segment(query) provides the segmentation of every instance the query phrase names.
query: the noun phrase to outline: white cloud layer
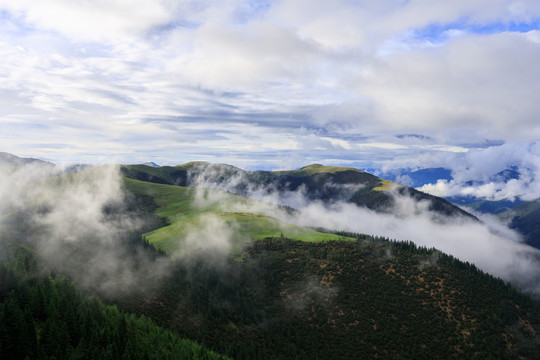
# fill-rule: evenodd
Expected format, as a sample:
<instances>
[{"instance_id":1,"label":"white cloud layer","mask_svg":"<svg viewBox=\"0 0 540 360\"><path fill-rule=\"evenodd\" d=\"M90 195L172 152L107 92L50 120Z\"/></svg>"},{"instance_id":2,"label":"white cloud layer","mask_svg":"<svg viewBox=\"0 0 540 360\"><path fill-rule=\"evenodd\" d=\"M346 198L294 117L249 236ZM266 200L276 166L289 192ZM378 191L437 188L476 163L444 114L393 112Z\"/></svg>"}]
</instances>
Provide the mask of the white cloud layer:
<instances>
[{"instance_id":1,"label":"white cloud layer","mask_svg":"<svg viewBox=\"0 0 540 360\"><path fill-rule=\"evenodd\" d=\"M536 1L493 0L471 1L285 1L191 1L187 0L107 1L0 1L0 140L4 150L23 156L36 156L61 162L140 162L150 160L169 165L196 159L225 162L244 167L284 168L284 164L317 162L382 167L390 161L417 162L422 158L440 162L457 151L468 151L487 141L535 144L540 138L537 122L540 75L536 61L540 56L540 4ZM399 134L419 134L424 138L399 138Z\"/></svg>"},{"instance_id":2,"label":"white cloud layer","mask_svg":"<svg viewBox=\"0 0 540 360\"><path fill-rule=\"evenodd\" d=\"M46 163L33 163L17 167L1 161L0 196L3 200L0 205L0 233L4 242L14 241L35 250L39 270L54 271L68 275L82 287L91 289L108 296L145 291L156 286L163 277L168 274L170 263L164 258L155 259L135 246L127 246L130 237L144 225L145 220L137 213L128 211L127 200L118 166L104 166L91 168L77 173L58 175L62 170Z\"/></svg>"},{"instance_id":3,"label":"white cloud layer","mask_svg":"<svg viewBox=\"0 0 540 360\"><path fill-rule=\"evenodd\" d=\"M536 179L540 179L540 147L539 143L529 144L512 144L508 143L500 146L470 151L462 156L454 158L446 163L447 167L453 170L453 180L439 180L433 184L427 184L419 189L437 196L472 196L489 200L501 200L506 199L513 200L519 197L523 200L535 200L540 198L540 185ZM511 167L516 167L519 174L518 178L505 179L501 177L493 176Z\"/></svg>"},{"instance_id":4,"label":"white cloud layer","mask_svg":"<svg viewBox=\"0 0 540 360\"><path fill-rule=\"evenodd\" d=\"M399 207L404 210L395 214L378 214L370 210L350 204L340 203L327 207L313 202L301 210L294 220L298 225L321 227L383 236L403 241L410 240L419 246L432 247L454 256L462 261L471 262L483 270L508 281L528 292L538 295L540 291L538 285L540 265L540 251L522 243L518 234L505 227L493 219L483 219L484 223L461 219L451 219L442 223L433 219L433 215L419 204L413 204L411 199L398 198Z\"/></svg>"}]
</instances>

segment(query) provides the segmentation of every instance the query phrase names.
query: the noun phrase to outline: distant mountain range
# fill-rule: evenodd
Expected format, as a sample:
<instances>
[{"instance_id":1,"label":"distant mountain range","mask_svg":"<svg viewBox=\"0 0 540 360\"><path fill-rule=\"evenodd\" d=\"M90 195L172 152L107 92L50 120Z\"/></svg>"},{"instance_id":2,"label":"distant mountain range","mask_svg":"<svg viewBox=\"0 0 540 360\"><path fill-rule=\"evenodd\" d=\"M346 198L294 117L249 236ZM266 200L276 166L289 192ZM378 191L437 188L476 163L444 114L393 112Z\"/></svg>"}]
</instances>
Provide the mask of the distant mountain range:
<instances>
[{"instance_id":1,"label":"distant mountain range","mask_svg":"<svg viewBox=\"0 0 540 360\"><path fill-rule=\"evenodd\" d=\"M482 213L496 215L503 221L508 223L510 228L517 230L524 238L527 243L537 248L540 248L540 200L524 201L518 197L511 199L506 199L495 201L487 200L473 196L453 196L444 198L459 207ZM394 170L391 172L381 174L381 178L397 181L401 180L407 183L411 186L418 187L428 184L433 184L440 180L453 180L450 169L438 168L427 168L418 170L402 169ZM520 179L521 175L518 168L514 166L510 167L491 176L486 181L470 180L463 183L464 186L480 186L491 182L496 183L507 183L514 179Z\"/></svg>"},{"instance_id":2,"label":"distant mountain range","mask_svg":"<svg viewBox=\"0 0 540 360\"><path fill-rule=\"evenodd\" d=\"M384 179L395 181L407 186L415 188L420 187L426 184L433 184L440 180L452 180L453 178L450 170L442 167L436 168L429 168L413 170L409 168L399 169L380 173L379 176ZM375 174L380 172L376 169L371 169Z\"/></svg>"},{"instance_id":3,"label":"distant mountain range","mask_svg":"<svg viewBox=\"0 0 540 360\"><path fill-rule=\"evenodd\" d=\"M63 167L58 166L54 163L34 158L23 158L4 152L0 152L0 166L5 166L12 169L20 168L28 165L44 167L44 168L49 170L56 169L60 172L67 173L72 173L80 171L93 166L86 164L74 164Z\"/></svg>"},{"instance_id":4,"label":"distant mountain range","mask_svg":"<svg viewBox=\"0 0 540 360\"><path fill-rule=\"evenodd\" d=\"M55 167L55 164L45 161L33 158L24 158L18 157L9 153L4 152L0 152L0 165L9 166L13 166L18 167L30 164L38 164L51 167Z\"/></svg>"},{"instance_id":5,"label":"distant mountain range","mask_svg":"<svg viewBox=\"0 0 540 360\"><path fill-rule=\"evenodd\" d=\"M434 184L439 180L444 180L449 181L453 180L452 170L440 167L436 168L431 168L417 169L413 170L409 168L395 169L385 172L381 172L376 169L370 169L374 173L378 173L381 178L398 182L405 185L417 188L427 184ZM491 176L485 181L475 180L471 180L464 182L464 185L472 186L485 184L490 182L501 183L506 183L511 180L520 178L520 174L518 168L514 166L510 166L510 167Z\"/></svg>"}]
</instances>

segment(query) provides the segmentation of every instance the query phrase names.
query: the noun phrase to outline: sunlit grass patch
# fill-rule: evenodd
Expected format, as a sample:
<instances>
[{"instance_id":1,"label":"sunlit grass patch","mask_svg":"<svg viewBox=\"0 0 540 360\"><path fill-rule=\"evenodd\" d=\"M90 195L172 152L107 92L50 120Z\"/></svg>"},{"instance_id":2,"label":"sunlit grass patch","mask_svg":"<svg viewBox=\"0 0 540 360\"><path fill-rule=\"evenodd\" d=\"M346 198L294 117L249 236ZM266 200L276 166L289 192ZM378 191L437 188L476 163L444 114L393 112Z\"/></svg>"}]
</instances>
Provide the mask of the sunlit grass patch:
<instances>
[{"instance_id":1,"label":"sunlit grass patch","mask_svg":"<svg viewBox=\"0 0 540 360\"><path fill-rule=\"evenodd\" d=\"M211 236L217 238L226 236L233 252L238 253L239 249L247 242L272 237L282 237L309 242L317 242L333 240L353 240L348 238L321 232L283 222L271 215L273 210L277 214L282 211L277 206L214 189L197 189L168 185L150 183L131 179L125 179L126 189L137 194L152 196L157 204L156 215L167 218L170 224L145 234L145 238L153 245L171 255L175 254L183 245L189 236L191 242L197 242L197 236L201 237L201 242ZM208 220L212 217L219 217L219 227L209 229ZM264 209L264 213L256 212L256 209Z\"/></svg>"},{"instance_id":2,"label":"sunlit grass patch","mask_svg":"<svg viewBox=\"0 0 540 360\"><path fill-rule=\"evenodd\" d=\"M389 180L381 179L381 185L373 188L372 190L375 191L388 191L392 189L396 184L395 182Z\"/></svg>"}]
</instances>

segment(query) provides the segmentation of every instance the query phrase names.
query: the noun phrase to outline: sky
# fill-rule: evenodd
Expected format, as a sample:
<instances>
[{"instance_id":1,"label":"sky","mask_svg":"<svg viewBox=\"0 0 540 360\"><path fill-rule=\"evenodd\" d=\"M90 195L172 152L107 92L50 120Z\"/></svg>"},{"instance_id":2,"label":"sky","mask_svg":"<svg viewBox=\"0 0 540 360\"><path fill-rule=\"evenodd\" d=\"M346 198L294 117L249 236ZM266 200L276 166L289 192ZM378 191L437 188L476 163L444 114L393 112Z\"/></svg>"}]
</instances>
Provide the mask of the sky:
<instances>
[{"instance_id":1,"label":"sky","mask_svg":"<svg viewBox=\"0 0 540 360\"><path fill-rule=\"evenodd\" d=\"M510 166L517 166L524 174L526 189L530 191L540 168L540 100L540 3L536 0L411 0L359 1L345 0L220 1L161 0L0 0L0 150L24 157L34 157L59 163L138 163L153 161L161 165L174 165L196 160L227 163L246 169L291 169L314 163L377 169L443 167L453 170L455 181L482 180ZM464 189L457 182L434 184L430 191L445 195Z\"/></svg>"}]
</instances>

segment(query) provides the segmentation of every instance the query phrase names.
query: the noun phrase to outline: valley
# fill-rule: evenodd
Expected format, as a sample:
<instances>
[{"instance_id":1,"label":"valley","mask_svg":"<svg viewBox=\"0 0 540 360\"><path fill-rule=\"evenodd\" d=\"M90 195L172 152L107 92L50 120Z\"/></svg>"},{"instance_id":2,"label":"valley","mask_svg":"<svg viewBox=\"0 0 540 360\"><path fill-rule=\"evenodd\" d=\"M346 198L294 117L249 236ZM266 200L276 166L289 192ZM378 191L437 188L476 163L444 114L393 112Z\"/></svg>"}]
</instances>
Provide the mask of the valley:
<instances>
[{"instance_id":1,"label":"valley","mask_svg":"<svg viewBox=\"0 0 540 360\"><path fill-rule=\"evenodd\" d=\"M539 301L474 265L430 247L377 235L299 225L305 210L279 200L312 201L332 209L338 201L358 207L358 199L374 199L380 194L391 194L400 186L348 168L313 166L290 172L244 174L249 182L237 177L238 171L228 167L218 176L186 171L183 185L173 185L172 170L137 165L122 168L123 178L110 167L93 168L67 174L52 173L46 178L29 180L37 199L3 213L0 241L1 255L0 352L12 358L35 357L77 358L99 353L101 358L131 358L151 353L173 358L291 359L410 358L440 359L455 358L534 358L540 351L540 306ZM418 201L431 215L435 225L444 217L476 223L479 221L441 200L430 205L424 202L430 197L403 188L408 201ZM392 211L392 201L376 208L384 218ZM98 331L108 334L96 341ZM405 215L403 222L420 215ZM145 331L153 338L140 338Z\"/></svg>"}]
</instances>

